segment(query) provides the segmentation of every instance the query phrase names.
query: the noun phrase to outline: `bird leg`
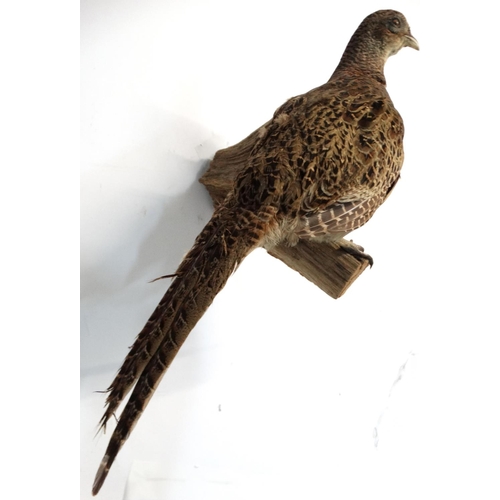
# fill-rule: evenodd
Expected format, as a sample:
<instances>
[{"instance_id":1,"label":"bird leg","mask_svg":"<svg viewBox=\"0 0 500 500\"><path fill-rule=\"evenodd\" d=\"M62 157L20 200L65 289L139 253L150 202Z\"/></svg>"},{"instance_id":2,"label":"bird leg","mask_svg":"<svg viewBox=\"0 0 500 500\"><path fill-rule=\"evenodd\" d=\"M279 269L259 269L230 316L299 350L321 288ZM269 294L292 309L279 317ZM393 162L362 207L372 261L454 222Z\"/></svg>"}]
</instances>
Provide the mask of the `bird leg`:
<instances>
[{"instance_id":1,"label":"bird leg","mask_svg":"<svg viewBox=\"0 0 500 500\"><path fill-rule=\"evenodd\" d=\"M364 252L364 248L361 246L356 244L351 240L341 239L336 243L339 247L347 253L351 255L359 260L367 260L371 268L374 262L372 257L368 254Z\"/></svg>"}]
</instances>

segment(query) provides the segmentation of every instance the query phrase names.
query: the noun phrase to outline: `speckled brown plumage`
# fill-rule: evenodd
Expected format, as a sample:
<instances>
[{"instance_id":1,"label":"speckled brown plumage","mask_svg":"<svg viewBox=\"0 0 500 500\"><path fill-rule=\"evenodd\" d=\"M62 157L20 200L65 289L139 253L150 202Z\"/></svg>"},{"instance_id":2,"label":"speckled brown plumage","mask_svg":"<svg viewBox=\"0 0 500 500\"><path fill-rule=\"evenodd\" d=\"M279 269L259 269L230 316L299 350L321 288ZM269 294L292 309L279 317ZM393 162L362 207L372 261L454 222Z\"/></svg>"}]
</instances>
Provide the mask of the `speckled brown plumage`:
<instances>
[{"instance_id":1,"label":"speckled brown plumage","mask_svg":"<svg viewBox=\"0 0 500 500\"><path fill-rule=\"evenodd\" d=\"M269 248L284 241L292 245L302 238L319 238L336 241L368 221L387 197L398 180L403 161L403 123L386 90L383 70L386 59L405 46L419 49L404 16L396 11L375 12L363 21L352 37L337 68L327 83L303 95L290 99L277 110L271 120L259 130L259 137L236 181L234 190L218 208L181 264L170 287L134 343L117 375L108 390L107 407L100 424L104 428L128 392L133 388L130 398L120 417L96 476L92 494L99 491L114 460L152 396L162 377L188 335L237 266L255 247L262 246Z\"/></svg>"}]
</instances>

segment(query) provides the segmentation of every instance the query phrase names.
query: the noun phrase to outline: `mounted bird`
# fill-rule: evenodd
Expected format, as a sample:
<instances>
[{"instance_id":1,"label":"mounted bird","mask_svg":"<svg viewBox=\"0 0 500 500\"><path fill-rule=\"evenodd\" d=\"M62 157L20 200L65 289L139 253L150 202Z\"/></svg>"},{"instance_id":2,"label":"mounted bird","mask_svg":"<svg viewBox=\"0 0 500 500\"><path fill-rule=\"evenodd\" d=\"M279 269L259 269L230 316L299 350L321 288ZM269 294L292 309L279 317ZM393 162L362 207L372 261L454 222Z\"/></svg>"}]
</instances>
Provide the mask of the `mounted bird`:
<instances>
[{"instance_id":1,"label":"mounted bird","mask_svg":"<svg viewBox=\"0 0 500 500\"><path fill-rule=\"evenodd\" d=\"M100 422L103 431L131 389L132 393L120 416L95 478L93 495L98 493L119 451L129 436L165 373L190 332L243 259L258 246L270 249L279 244L295 245L301 238L338 243L347 234L365 224L388 197L398 181L403 163L404 123L387 92L384 66L387 59L404 47L420 49L404 16L394 10L380 10L366 17L352 36L335 71L326 83L304 94L290 99L277 109L272 119L259 129L258 138L235 181L233 189L219 206L180 265L169 288L135 341L115 378L108 389L105 412ZM353 244L348 251L360 259L372 259Z\"/></svg>"}]
</instances>

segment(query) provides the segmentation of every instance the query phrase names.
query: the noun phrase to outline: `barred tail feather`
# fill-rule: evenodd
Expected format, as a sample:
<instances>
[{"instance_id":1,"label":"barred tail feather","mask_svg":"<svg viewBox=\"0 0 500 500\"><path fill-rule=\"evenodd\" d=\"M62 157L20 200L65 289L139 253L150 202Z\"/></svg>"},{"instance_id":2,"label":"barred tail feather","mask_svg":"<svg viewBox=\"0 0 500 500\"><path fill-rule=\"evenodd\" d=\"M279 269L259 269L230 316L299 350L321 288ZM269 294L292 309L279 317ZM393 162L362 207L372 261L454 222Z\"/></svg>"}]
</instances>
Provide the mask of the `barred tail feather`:
<instances>
[{"instance_id":1,"label":"barred tail feather","mask_svg":"<svg viewBox=\"0 0 500 500\"><path fill-rule=\"evenodd\" d=\"M181 264L170 287L143 330L139 335L117 376L111 385L107 402L108 406L100 424L103 428L129 390L136 384L128 402L121 414L97 473L92 491L95 496L100 489L116 456L143 412L166 371L190 332L205 312L237 266L253 249L261 244L268 230L274 214L273 210L263 211L258 215L235 208L231 209L223 207L217 211L197 239L194 246Z\"/></svg>"}]
</instances>

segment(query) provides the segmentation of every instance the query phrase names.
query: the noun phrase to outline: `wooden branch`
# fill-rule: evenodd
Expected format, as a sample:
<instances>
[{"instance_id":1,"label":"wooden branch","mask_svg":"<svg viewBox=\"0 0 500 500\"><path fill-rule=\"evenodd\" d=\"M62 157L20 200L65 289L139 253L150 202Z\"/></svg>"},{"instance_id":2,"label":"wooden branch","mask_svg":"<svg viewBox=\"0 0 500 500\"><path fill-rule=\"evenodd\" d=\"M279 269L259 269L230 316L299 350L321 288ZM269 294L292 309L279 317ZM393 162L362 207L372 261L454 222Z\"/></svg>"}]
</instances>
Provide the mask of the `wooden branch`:
<instances>
[{"instance_id":1,"label":"wooden branch","mask_svg":"<svg viewBox=\"0 0 500 500\"><path fill-rule=\"evenodd\" d=\"M345 250L341 244L318 243L313 240L300 240L297 245L292 247L282 244L268 251L272 256L279 259L323 290L327 294L336 299L342 296L368 265L368 261L364 258L359 260ZM200 179L200 183L204 184L213 200L215 205L221 203L234 184L235 178L244 165L258 137L260 128L241 142L228 148L217 151L208 169Z\"/></svg>"}]
</instances>

